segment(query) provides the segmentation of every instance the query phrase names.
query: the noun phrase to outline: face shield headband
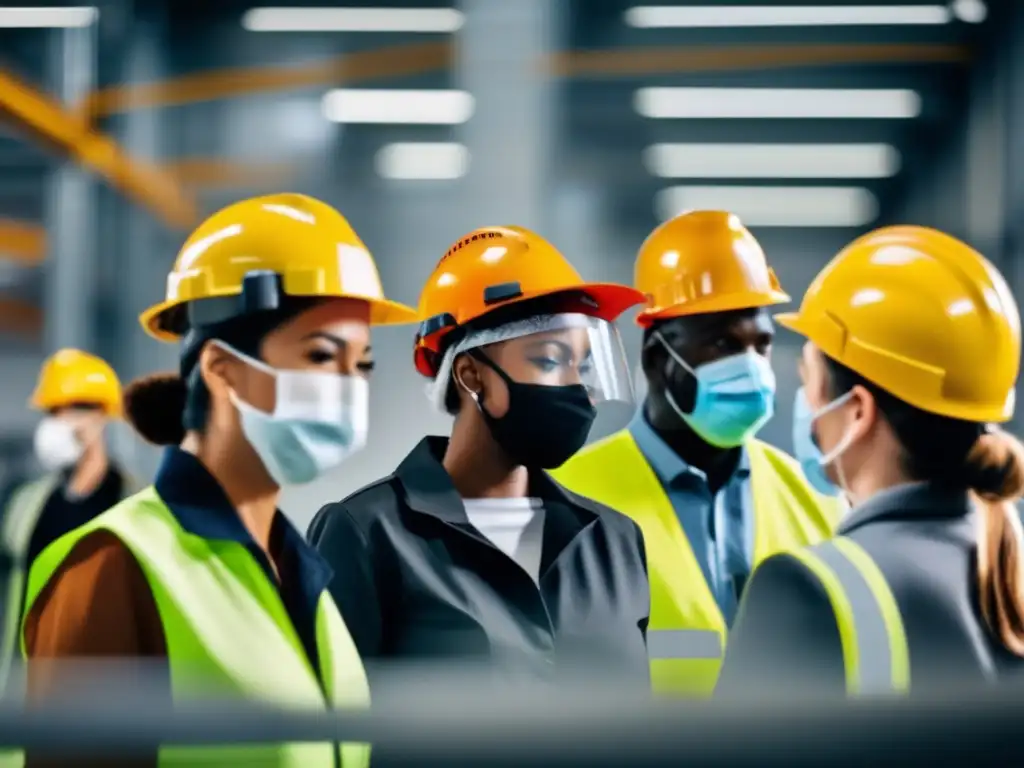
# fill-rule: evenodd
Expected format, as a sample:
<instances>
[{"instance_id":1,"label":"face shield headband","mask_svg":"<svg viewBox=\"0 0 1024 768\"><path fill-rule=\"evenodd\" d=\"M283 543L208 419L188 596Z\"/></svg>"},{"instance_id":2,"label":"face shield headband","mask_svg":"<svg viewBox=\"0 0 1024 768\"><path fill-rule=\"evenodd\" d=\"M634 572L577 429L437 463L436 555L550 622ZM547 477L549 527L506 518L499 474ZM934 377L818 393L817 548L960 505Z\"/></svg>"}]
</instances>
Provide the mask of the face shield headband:
<instances>
[{"instance_id":1,"label":"face shield headband","mask_svg":"<svg viewBox=\"0 0 1024 768\"><path fill-rule=\"evenodd\" d=\"M426 395L436 410L444 412L445 396L451 381L454 362L458 356L471 350L528 336L582 328L588 337L589 353L586 370L581 371L581 382L588 388L595 403L610 400L631 403L633 398L631 382L626 357L619 332L614 323L579 313L556 313L529 317L492 328L471 331L445 352L436 377L426 385Z\"/></svg>"}]
</instances>

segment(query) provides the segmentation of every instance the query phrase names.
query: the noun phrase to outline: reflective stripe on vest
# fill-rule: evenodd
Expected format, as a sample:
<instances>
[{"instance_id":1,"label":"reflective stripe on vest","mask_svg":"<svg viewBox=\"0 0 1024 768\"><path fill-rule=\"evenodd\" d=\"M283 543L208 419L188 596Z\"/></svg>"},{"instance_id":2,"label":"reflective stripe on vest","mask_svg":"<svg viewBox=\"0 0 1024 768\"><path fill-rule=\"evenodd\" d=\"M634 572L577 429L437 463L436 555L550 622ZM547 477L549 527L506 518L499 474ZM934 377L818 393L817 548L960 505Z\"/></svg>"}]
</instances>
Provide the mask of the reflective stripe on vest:
<instances>
[{"instance_id":1,"label":"reflective stripe on vest","mask_svg":"<svg viewBox=\"0 0 1024 768\"><path fill-rule=\"evenodd\" d=\"M647 633L648 654L651 659L679 660L690 659L721 659L724 651L721 633L713 630L654 630Z\"/></svg>"},{"instance_id":2,"label":"reflective stripe on vest","mask_svg":"<svg viewBox=\"0 0 1024 768\"><path fill-rule=\"evenodd\" d=\"M884 577L873 560L858 544L847 538L841 537L812 548L790 553L815 574L825 590L835 615L843 650L847 692L851 695L901 694L908 691L910 682L909 653L903 622L894 597Z\"/></svg>"},{"instance_id":3,"label":"reflective stripe on vest","mask_svg":"<svg viewBox=\"0 0 1024 768\"><path fill-rule=\"evenodd\" d=\"M25 612L80 539L100 529L116 535L135 556L153 593L166 639L172 694L177 700L206 694L307 710L364 709L369 705L369 690L362 662L342 618L328 592L322 592L316 610L316 640L321 674L314 670L284 606L279 591L244 545L228 541L210 541L185 532L152 486L54 542L37 558L30 571ZM333 768L339 758L345 768L367 768L370 746L363 744L290 743L161 748L159 766L265 766L269 768Z\"/></svg>"},{"instance_id":4,"label":"reflective stripe on vest","mask_svg":"<svg viewBox=\"0 0 1024 768\"><path fill-rule=\"evenodd\" d=\"M595 500L634 519L643 530L651 590L651 613L647 635L653 687L657 693L703 697L712 695L724 653L726 624L668 496L628 430L623 430L585 448L551 475L572 491ZM777 552L815 544L831 536L840 513L838 503L811 491L794 460L762 442L753 439L746 446L750 461L755 520L754 543L754 565Z\"/></svg>"},{"instance_id":5,"label":"reflective stripe on vest","mask_svg":"<svg viewBox=\"0 0 1024 768\"><path fill-rule=\"evenodd\" d=\"M59 484L60 476L55 473L26 484L17 490L4 511L2 523L2 545L7 556L10 570L5 576L4 602L0 640L0 688L6 689L12 666L18 655L18 634L21 618L22 599L24 594L27 571L26 559L32 536L46 503Z\"/></svg>"}]
</instances>

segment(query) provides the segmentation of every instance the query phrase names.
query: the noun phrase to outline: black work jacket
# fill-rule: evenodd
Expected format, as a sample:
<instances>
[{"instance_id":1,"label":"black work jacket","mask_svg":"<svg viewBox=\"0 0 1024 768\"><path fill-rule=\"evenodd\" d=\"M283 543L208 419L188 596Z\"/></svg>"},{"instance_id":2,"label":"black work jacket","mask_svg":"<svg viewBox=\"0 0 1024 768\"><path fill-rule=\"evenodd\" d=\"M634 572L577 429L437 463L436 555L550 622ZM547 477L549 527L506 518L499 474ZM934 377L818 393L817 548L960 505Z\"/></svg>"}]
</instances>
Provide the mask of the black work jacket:
<instances>
[{"instance_id":1,"label":"black work jacket","mask_svg":"<svg viewBox=\"0 0 1024 768\"><path fill-rule=\"evenodd\" d=\"M1021 680L1024 661L1005 650L985 625L978 604L976 571L978 514L965 491L914 482L885 491L849 513L836 532L860 545L878 567L897 604L906 636L910 665L910 690L915 695L929 695L998 682ZM845 694L845 666L839 629L832 606L821 583L800 560L784 553L765 560L751 577L730 636L717 693L732 696L773 695L787 691L804 694Z\"/></svg>"},{"instance_id":2,"label":"black work jacket","mask_svg":"<svg viewBox=\"0 0 1024 768\"><path fill-rule=\"evenodd\" d=\"M496 662L501 669L549 679L564 662L583 660L592 671L595 663L646 685L649 678L645 639L649 613L649 589L643 540L639 527L624 515L567 491L542 471L531 476L530 495L542 499L545 511L539 584L470 524L460 497L442 463L448 439L428 437L419 443L393 474L319 511L309 529L309 540L334 569L330 590L364 659L396 659L425 661L456 657Z\"/></svg>"}]
</instances>

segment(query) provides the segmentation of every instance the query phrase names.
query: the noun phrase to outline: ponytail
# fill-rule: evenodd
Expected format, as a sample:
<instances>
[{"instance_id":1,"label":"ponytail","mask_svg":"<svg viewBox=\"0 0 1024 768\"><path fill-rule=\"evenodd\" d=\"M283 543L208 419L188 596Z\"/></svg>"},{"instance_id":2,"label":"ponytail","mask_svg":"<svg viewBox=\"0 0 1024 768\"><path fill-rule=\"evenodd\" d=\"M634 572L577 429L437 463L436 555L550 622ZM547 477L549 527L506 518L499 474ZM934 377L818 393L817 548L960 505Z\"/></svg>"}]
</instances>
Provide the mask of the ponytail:
<instances>
[{"instance_id":1,"label":"ponytail","mask_svg":"<svg viewBox=\"0 0 1024 768\"><path fill-rule=\"evenodd\" d=\"M134 381L127 386L124 393L124 407L126 419L143 439L152 444L160 446L180 445L185 436L183 418L188 397L187 384L175 373L159 373L143 377Z\"/></svg>"},{"instance_id":2,"label":"ponytail","mask_svg":"<svg viewBox=\"0 0 1024 768\"><path fill-rule=\"evenodd\" d=\"M1024 537L1018 510L1014 502L1024 494L1024 445L1016 438L1000 429L990 429L977 440L966 459L968 484L980 511L977 552L978 597L982 615L987 626L1007 650L1024 658Z\"/></svg>"}]
</instances>

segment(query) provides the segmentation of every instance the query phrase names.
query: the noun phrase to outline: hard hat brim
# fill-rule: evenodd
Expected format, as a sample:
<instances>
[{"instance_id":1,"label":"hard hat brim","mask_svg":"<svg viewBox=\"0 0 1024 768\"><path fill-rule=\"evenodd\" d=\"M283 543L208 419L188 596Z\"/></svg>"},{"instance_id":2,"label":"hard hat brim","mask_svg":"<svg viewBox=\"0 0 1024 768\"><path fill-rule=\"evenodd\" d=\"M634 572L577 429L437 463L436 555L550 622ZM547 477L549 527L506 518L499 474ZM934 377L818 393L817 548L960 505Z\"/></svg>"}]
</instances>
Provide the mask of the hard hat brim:
<instances>
[{"instance_id":1,"label":"hard hat brim","mask_svg":"<svg viewBox=\"0 0 1024 768\"><path fill-rule=\"evenodd\" d=\"M411 307L388 299L365 297L355 295L335 296L316 295L309 298L341 298L367 302L370 306L370 326L400 325L416 323L419 319L419 313ZM167 330L163 322L165 315L186 303L178 301L165 301L151 307L141 314L139 320L146 333L155 339L166 342L178 342L182 335Z\"/></svg>"},{"instance_id":2,"label":"hard hat brim","mask_svg":"<svg viewBox=\"0 0 1024 768\"><path fill-rule=\"evenodd\" d=\"M81 403L94 405L99 408L110 418L120 419L123 415L122 402L113 403L105 401L94 401L88 398L69 399L65 398L56 399L44 397L36 390L29 400L30 408L37 411L45 412L64 407Z\"/></svg>"},{"instance_id":3,"label":"hard hat brim","mask_svg":"<svg viewBox=\"0 0 1024 768\"><path fill-rule=\"evenodd\" d=\"M525 293L513 299L495 305L494 309L520 304L534 300L557 297L561 294L584 294L592 300L595 306L587 308L586 315L610 322L615 321L627 310L643 303L646 299L644 294L628 285L612 283L581 283L576 285L565 286L546 290Z\"/></svg>"},{"instance_id":4,"label":"hard hat brim","mask_svg":"<svg viewBox=\"0 0 1024 768\"><path fill-rule=\"evenodd\" d=\"M774 315L773 320L781 326L806 337L806 334L802 328L801 317L800 312L788 312Z\"/></svg>"},{"instance_id":5,"label":"hard hat brim","mask_svg":"<svg viewBox=\"0 0 1024 768\"><path fill-rule=\"evenodd\" d=\"M709 314L765 307L788 303L792 300L789 295L781 291L771 291L770 293L757 295L743 294L732 296L718 296L654 310L645 310L639 313L636 319L637 324L645 328L658 321L702 314Z\"/></svg>"}]
</instances>

